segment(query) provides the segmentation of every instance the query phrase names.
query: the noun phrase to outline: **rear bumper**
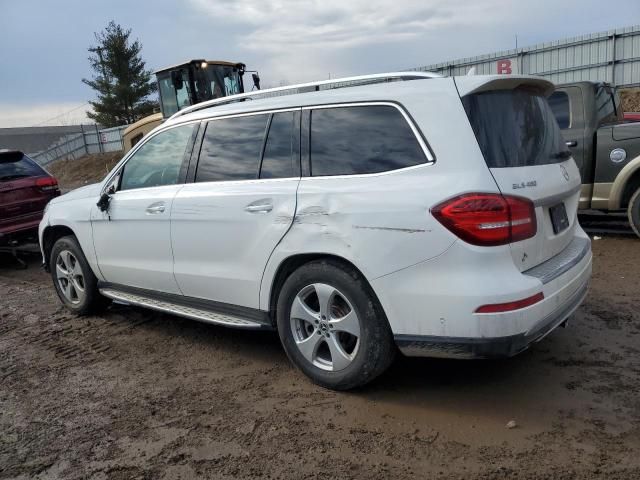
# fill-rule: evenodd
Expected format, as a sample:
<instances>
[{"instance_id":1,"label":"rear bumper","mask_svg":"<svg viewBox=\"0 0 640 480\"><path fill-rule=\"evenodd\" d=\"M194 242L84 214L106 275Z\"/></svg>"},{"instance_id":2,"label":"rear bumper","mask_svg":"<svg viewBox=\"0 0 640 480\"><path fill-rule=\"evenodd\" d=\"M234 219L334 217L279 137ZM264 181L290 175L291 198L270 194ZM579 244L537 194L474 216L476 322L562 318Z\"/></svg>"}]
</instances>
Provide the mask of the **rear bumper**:
<instances>
[{"instance_id":1,"label":"rear bumper","mask_svg":"<svg viewBox=\"0 0 640 480\"><path fill-rule=\"evenodd\" d=\"M592 258L589 239L581 230L577 230L573 241L564 251L536 268L523 272L517 271L508 250L495 249L479 252L472 246L459 242L438 258L372 281L373 286L387 315L397 345L404 354L411 356L421 356L467 358L486 358L512 356L524 350L532 343L538 341L566 320L585 298L591 276ZM505 303L531 297L541 292L545 295L543 299L532 305L517 310L495 313L475 313L480 305Z\"/></svg>"},{"instance_id":2,"label":"rear bumper","mask_svg":"<svg viewBox=\"0 0 640 480\"><path fill-rule=\"evenodd\" d=\"M582 302L586 296L588 289L588 280L573 295L566 304L541 321L533 331L505 337L483 338L472 338L425 336L397 335L393 337L401 352L408 356L420 356L470 359L475 358L494 358L511 357L525 350L532 344L541 340L570 317Z\"/></svg>"}]
</instances>

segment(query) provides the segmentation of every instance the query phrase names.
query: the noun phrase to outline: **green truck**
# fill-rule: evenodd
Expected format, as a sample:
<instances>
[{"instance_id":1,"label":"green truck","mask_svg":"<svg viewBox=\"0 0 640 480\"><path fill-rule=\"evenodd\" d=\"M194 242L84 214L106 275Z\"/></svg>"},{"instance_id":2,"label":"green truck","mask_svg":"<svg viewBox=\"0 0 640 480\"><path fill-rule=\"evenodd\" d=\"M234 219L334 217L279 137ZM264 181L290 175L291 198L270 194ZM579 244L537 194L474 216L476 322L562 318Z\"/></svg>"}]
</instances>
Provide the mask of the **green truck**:
<instances>
[{"instance_id":1,"label":"green truck","mask_svg":"<svg viewBox=\"0 0 640 480\"><path fill-rule=\"evenodd\" d=\"M618 94L609 84L583 81L558 85L555 91L549 98L549 102L558 122L568 146L580 170L582 178L582 187L579 208L597 210L608 212L626 210L631 226L637 235L640 236L640 122L625 122Z\"/></svg>"}]
</instances>

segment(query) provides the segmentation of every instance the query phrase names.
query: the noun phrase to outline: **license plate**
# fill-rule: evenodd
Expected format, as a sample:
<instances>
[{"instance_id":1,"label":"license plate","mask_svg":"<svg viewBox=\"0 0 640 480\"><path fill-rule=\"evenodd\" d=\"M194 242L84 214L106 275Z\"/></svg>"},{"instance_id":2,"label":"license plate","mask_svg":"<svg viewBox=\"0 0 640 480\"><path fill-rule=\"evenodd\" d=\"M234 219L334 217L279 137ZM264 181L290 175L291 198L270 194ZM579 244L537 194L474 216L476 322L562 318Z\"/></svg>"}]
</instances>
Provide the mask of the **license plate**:
<instances>
[{"instance_id":1,"label":"license plate","mask_svg":"<svg viewBox=\"0 0 640 480\"><path fill-rule=\"evenodd\" d=\"M555 234L557 234L569 227L569 221L567 216L566 209L564 203L559 204L554 206L549 209L553 229Z\"/></svg>"}]
</instances>

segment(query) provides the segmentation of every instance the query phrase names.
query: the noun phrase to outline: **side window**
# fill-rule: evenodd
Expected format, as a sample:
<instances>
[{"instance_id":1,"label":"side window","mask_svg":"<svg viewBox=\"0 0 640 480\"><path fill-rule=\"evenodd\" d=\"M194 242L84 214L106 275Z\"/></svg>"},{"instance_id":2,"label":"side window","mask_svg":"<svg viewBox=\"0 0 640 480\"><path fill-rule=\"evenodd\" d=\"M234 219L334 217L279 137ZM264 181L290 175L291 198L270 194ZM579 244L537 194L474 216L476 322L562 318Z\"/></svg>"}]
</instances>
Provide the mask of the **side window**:
<instances>
[{"instance_id":1,"label":"side window","mask_svg":"<svg viewBox=\"0 0 640 480\"><path fill-rule=\"evenodd\" d=\"M601 125L614 122L617 120L616 107L614 100L613 90L608 86L602 85L596 86L595 100L596 116L597 114L598 125Z\"/></svg>"},{"instance_id":2,"label":"side window","mask_svg":"<svg viewBox=\"0 0 640 480\"><path fill-rule=\"evenodd\" d=\"M548 98L548 102L561 130L562 129L570 128L570 107L569 98L566 92L562 91L556 91Z\"/></svg>"},{"instance_id":3,"label":"side window","mask_svg":"<svg viewBox=\"0 0 640 480\"><path fill-rule=\"evenodd\" d=\"M392 106L377 105L373 106L339 107L313 110L311 114L310 142L311 176L342 175L376 173L417 165L426 161L424 153L413 132L402 114Z\"/></svg>"},{"instance_id":4,"label":"side window","mask_svg":"<svg viewBox=\"0 0 640 480\"><path fill-rule=\"evenodd\" d=\"M208 121L202 144L195 178L195 182L205 182L229 180L242 180L258 178L261 151L269 114L247 116Z\"/></svg>"},{"instance_id":5,"label":"side window","mask_svg":"<svg viewBox=\"0 0 640 480\"><path fill-rule=\"evenodd\" d=\"M298 168L295 168L293 154L293 140L294 112L280 112L273 115L266 142L260 173L260 178L284 178L298 176Z\"/></svg>"},{"instance_id":6,"label":"side window","mask_svg":"<svg viewBox=\"0 0 640 480\"><path fill-rule=\"evenodd\" d=\"M122 177L119 190L126 190L147 187L176 184L178 180L187 147L190 143L190 139L195 127L194 123L169 129L157 134L141 146L126 163L122 172Z\"/></svg>"}]
</instances>

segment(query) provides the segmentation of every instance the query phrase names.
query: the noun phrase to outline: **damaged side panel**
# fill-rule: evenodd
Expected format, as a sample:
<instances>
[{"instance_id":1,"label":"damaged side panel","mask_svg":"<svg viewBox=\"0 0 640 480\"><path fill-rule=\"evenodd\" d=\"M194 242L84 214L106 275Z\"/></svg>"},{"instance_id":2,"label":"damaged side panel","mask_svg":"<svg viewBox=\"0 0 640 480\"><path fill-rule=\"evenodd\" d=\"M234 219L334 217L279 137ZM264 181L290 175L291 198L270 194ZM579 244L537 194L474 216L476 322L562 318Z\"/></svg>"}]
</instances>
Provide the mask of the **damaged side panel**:
<instances>
[{"instance_id":1,"label":"damaged side panel","mask_svg":"<svg viewBox=\"0 0 640 480\"><path fill-rule=\"evenodd\" d=\"M425 187L425 176L429 176L429 182L433 185L447 180L439 175L428 165L417 167L385 174L358 176L303 178L298 188L296 213L291 227L273 253L264 276L265 280L273 277L279 264L290 256L307 253L324 253L344 258L354 264L370 280L439 255L456 240L442 229L428 211L433 202ZM261 290L261 308L265 309L268 288ZM402 196L398 196L398 191L404 192Z\"/></svg>"}]
</instances>

